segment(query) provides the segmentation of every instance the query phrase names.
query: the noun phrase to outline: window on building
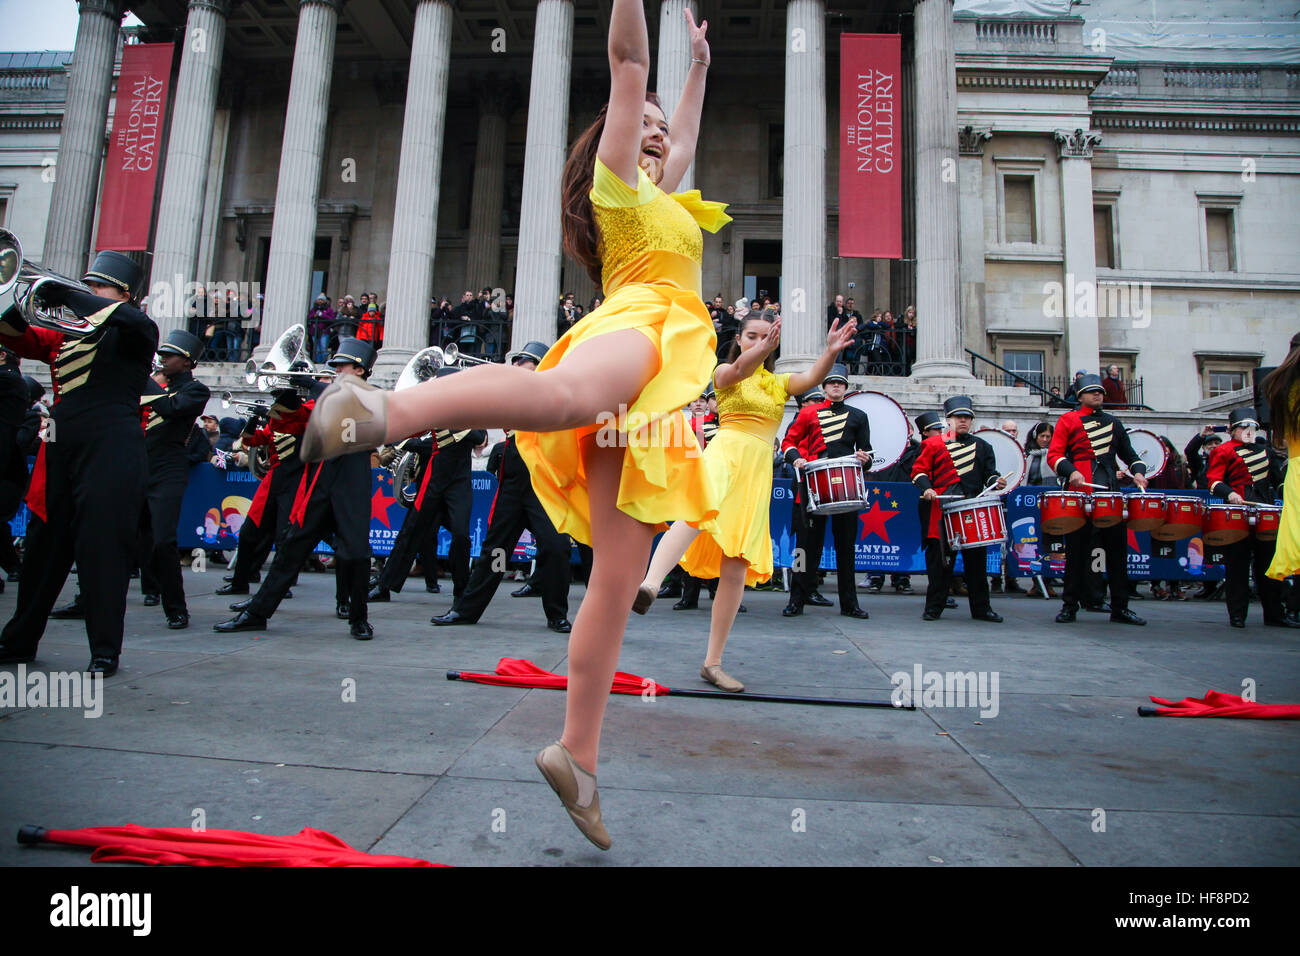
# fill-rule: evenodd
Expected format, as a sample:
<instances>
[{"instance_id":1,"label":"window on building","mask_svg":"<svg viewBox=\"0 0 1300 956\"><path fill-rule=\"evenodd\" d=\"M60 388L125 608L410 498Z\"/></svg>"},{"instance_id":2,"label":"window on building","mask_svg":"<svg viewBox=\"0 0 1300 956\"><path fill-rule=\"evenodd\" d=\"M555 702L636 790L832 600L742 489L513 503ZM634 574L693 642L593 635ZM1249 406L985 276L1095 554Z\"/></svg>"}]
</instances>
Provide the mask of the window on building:
<instances>
[{"instance_id":1,"label":"window on building","mask_svg":"<svg viewBox=\"0 0 1300 956\"><path fill-rule=\"evenodd\" d=\"M1032 177L1006 176L1004 180L1004 204L1005 238L1007 243L1036 243L1036 231L1034 189L1034 181Z\"/></svg>"},{"instance_id":2,"label":"window on building","mask_svg":"<svg viewBox=\"0 0 1300 956\"><path fill-rule=\"evenodd\" d=\"M1115 262L1113 232L1113 207L1109 205L1094 206L1095 264L1097 268L1115 268Z\"/></svg>"},{"instance_id":3,"label":"window on building","mask_svg":"<svg viewBox=\"0 0 1300 956\"><path fill-rule=\"evenodd\" d=\"M1217 369L1207 369L1207 389L1206 398L1214 398L1246 388L1248 383L1249 373L1243 370Z\"/></svg>"},{"instance_id":4,"label":"window on building","mask_svg":"<svg viewBox=\"0 0 1300 956\"><path fill-rule=\"evenodd\" d=\"M1004 350L1003 366L1008 370L1017 374L1040 388L1044 388L1044 355L1043 351L1018 350ZM1004 375L1005 385L1014 386L1021 384L1018 380L1010 375Z\"/></svg>"},{"instance_id":5,"label":"window on building","mask_svg":"<svg viewBox=\"0 0 1300 956\"><path fill-rule=\"evenodd\" d=\"M1221 209L1207 208L1205 212L1206 220L1206 244L1208 256L1208 270L1214 272L1236 271L1236 266L1234 253L1233 214L1232 209Z\"/></svg>"}]
</instances>

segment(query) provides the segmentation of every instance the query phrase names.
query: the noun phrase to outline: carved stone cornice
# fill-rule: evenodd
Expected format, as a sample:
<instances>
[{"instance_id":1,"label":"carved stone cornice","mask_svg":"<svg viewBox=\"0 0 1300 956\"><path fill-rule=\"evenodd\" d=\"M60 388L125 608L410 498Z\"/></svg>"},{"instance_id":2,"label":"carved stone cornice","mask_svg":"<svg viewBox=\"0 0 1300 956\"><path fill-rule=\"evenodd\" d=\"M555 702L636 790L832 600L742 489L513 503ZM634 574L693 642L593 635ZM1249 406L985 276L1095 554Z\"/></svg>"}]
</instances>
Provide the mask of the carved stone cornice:
<instances>
[{"instance_id":1,"label":"carved stone cornice","mask_svg":"<svg viewBox=\"0 0 1300 956\"><path fill-rule=\"evenodd\" d=\"M992 131L990 127L978 127L967 125L959 129L958 138L959 154L967 156L982 156L984 152L984 143L991 139Z\"/></svg>"},{"instance_id":2,"label":"carved stone cornice","mask_svg":"<svg viewBox=\"0 0 1300 956\"><path fill-rule=\"evenodd\" d=\"M79 14L98 14L108 17L119 23L123 16L122 0L79 0Z\"/></svg>"},{"instance_id":3,"label":"carved stone cornice","mask_svg":"<svg viewBox=\"0 0 1300 956\"><path fill-rule=\"evenodd\" d=\"M1091 159L1093 154L1093 148L1101 139L1101 133L1096 131L1076 129L1072 131L1064 130L1055 130L1055 138L1058 145L1059 158Z\"/></svg>"}]
</instances>

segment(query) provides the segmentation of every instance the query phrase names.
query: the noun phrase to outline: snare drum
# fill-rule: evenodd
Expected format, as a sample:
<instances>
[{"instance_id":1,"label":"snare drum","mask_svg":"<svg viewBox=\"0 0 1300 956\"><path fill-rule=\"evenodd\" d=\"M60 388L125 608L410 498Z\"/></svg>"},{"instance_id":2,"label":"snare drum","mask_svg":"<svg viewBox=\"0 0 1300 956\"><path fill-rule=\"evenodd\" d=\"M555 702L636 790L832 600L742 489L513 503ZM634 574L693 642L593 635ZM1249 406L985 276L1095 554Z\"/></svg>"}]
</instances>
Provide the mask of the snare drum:
<instances>
[{"instance_id":1,"label":"snare drum","mask_svg":"<svg viewBox=\"0 0 1300 956\"><path fill-rule=\"evenodd\" d=\"M1083 526L1086 520L1086 495L1078 492L1065 491L1045 492L1040 498L1041 526L1043 531L1052 535L1065 535L1077 530Z\"/></svg>"},{"instance_id":2,"label":"snare drum","mask_svg":"<svg viewBox=\"0 0 1300 956\"><path fill-rule=\"evenodd\" d=\"M1244 505L1216 504L1209 506L1204 517L1204 539L1207 544L1216 547L1222 547L1237 543L1248 536L1250 529L1250 508Z\"/></svg>"},{"instance_id":3,"label":"snare drum","mask_svg":"<svg viewBox=\"0 0 1300 956\"><path fill-rule=\"evenodd\" d=\"M826 459L810 462L803 466L808 492L807 510L812 514L823 515L860 511L865 507L865 490L862 466L854 455L840 458Z\"/></svg>"},{"instance_id":4,"label":"snare drum","mask_svg":"<svg viewBox=\"0 0 1300 956\"><path fill-rule=\"evenodd\" d=\"M1100 528L1108 528L1122 523L1124 519L1125 500L1123 494L1116 492L1098 492L1088 496L1087 511L1095 527Z\"/></svg>"},{"instance_id":5,"label":"snare drum","mask_svg":"<svg viewBox=\"0 0 1300 956\"><path fill-rule=\"evenodd\" d=\"M1256 504L1252 506L1251 520L1257 538L1262 541L1272 541L1276 539L1280 526L1282 508L1280 506L1263 504Z\"/></svg>"},{"instance_id":6,"label":"snare drum","mask_svg":"<svg viewBox=\"0 0 1300 956\"><path fill-rule=\"evenodd\" d=\"M1167 500L1165 495L1144 492L1130 494L1127 499L1127 525L1129 529L1138 532L1151 532L1161 527L1165 521Z\"/></svg>"},{"instance_id":7,"label":"snare drum","mask_svg":"<svg viewBox=\"0 0 1300 956\"><path fill-rule=\"evenodd\" d=\"M1200 498L1181 496L1166 496L1165 523L1151 532L1151 537L1156 540L1169 542L1182 540L1193 537L1201 532L1203 519L1205 515L1205 502Z\"/></svg>"},{"instance_id":8,"label":"snare drum","mask_svg":"<svg viewBox=\"0 0 1300 956\"><path fill-rule=\"evenodd\" d=\"M944 503L942 507L944 529L950 548L958 551L1006 542L1007 537L1003 499L999 496L985 496L977 498Z\"/></svg>"}]
</instances>

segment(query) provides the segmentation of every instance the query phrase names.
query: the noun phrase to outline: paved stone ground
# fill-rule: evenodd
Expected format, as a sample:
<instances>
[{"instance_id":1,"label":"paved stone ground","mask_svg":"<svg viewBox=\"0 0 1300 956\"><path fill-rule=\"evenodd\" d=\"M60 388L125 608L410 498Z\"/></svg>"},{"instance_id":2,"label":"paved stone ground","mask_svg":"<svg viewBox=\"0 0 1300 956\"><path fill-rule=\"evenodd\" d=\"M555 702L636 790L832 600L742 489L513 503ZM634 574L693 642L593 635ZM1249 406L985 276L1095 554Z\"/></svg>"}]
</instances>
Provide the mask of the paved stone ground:
<instances>
[{"instance_id":1,"label":"paved stone ground","mask_svg":"<svg viewBox=\"0 0 1300 956\"><path fill-rule=\"evenodd\" d=\"M747 865L1293 865L1300 856L1300 726L1291 721L1143 719L1135 711L1152 694L1176 699L1214 689L1239 694L1244 677L1256 680L1260 701L1300 703L1300 632L1262 627L1256 605L1247 631L1230 630L1222 603L1135 603L1152 624L1139 630L1085 614L1075 627L1054 625L1055 602L994 596L1004 625L974 623L963 604L935 625L920 622L921 596L862 595L872 619L861 623L819 608L792 622L780 616L784 594L748 592L724 664L754 692L888 699L895 671L985 671L999 674L998 714L982 718L976 708L866 709L679 698L613 698L608 711L600 771L602 806L615 848L603 854L581 838L532 764L534 753L559 735L564 695L445 681L446 670L492 670L501 656L528 658L549 669L566 668L566 640L545 628L539 600L509 598L507 582L479 626L435 629L427 623L451 598L411 591L371 610L375 641L355 642L332 613L333 577L306 573L265 634L218 635L209 626L231 615L213 593L221 569L186 576L194 623L187 632L166 631L160 611L131 598L122 671L106 683L104 714L87 720L79 710L38 708L0 710L0 865L83 864L85 850L17 847L11 836L22 822L62 827L121 824L188 826L199 808L209 827L291 834L306 826L329 830L359 848L454 864ZM630 622L620 668L670 685L697 689L709 612L674 612L665 601ZM88 660L82 623L52 621L40 649L39 668L74 671ZM0 599L5 618L13 610L13 586ZM355 681L355 703L341 699L348 679Z\"/></svg>"}]
</instances>

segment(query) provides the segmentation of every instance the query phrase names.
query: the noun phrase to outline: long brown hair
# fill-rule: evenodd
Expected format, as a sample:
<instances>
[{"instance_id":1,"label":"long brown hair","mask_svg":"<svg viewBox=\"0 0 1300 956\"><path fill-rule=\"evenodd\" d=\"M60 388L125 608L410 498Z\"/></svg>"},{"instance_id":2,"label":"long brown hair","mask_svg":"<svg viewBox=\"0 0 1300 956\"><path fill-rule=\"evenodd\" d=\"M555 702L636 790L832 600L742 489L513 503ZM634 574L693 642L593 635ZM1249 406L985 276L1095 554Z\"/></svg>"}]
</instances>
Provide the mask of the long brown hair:
<instances>
[{"instance_id":1,"label":"long brown hair","mask_svg":"<svg viewBox=\"0 0 1300 956\"><path fill-rule=\"evenodd\" d=\"M598 234L589 195L593 185L595 161L601 136L605 125L608 107L608 102L600 110L591 126L579 136L570 149L562 175L562 233L564 250L576 262L583 266L599 288L602 282L602 264L597 253ZM647 91L645 100L662 110L658 95Z\"/></svg>"},{"instance_id":2,"label":"long brown hair","mask_svg":"<svg viewBox=\"0 0 1300 956\"><path fill-rule=\"evenodd\" d=\"M1300 387L1300 341L1300 332L1291 338L1289 355L1262 383L1261 392L1270 409L1271 427L1271 437L1275 444L1279 434L1288 440L1300 434Z\"/></svg>"},{"instance_id":3,"label":"long brown hair","mask_svg":"<svg viewBox=\"0 0 1300 956\"><path fill-rule=\"evenodd\" d=\"M740 341L748 324L752 321L761 320L771 323L778 317L773 310L764 310L760 312L752 312L744 318L737 329L736 336L730 343L726 356L721 364L730 364L735 362L742 352ZM774 372L775 368L776 354L775 350L765 357L764 366L769 372Z\"/></svg>"}]
</instances>

